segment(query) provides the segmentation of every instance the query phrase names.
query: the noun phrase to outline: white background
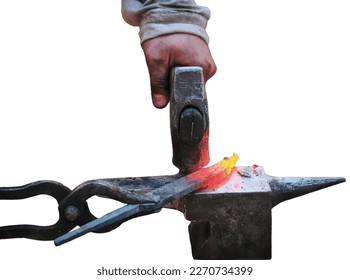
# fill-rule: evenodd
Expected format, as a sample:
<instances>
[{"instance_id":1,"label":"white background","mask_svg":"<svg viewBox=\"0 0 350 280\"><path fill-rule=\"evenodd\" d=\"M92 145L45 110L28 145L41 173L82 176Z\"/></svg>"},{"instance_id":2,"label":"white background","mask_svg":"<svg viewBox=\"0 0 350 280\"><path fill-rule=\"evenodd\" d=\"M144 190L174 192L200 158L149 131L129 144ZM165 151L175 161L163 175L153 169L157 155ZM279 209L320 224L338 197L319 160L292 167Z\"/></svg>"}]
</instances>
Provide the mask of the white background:
<instances>
[{"instance_id":1,"label":"white background","mask_svg":"<svg viewBox=\"0 0 350 280\"><path fill-rule=\"evenodd\" d=\"M168 109L158 110L151 105L148 75L136 28L126 25L120 14L120 1L63 0L57 1L14 1L0 0L0 186L15 186L42 179L56 180L72 188L84 181L95 178L172 174L177 173L171 162L172 153L169 128ZM240 157L238 165L262 164L268 174L278 176L349 176L349 148L350 38L350 9L348 1L277 1L197 1L211 8L212 17L209 23L210 47L219 71L207 84L211 124L210 151L212 164L235 151ZM189 271L189 266L253 266L254 274L246 279L294 279L298 278L349 279L349 182L283 203L273 209L272 261L193 261L191 254L186 221L181 213L169 210L130 221L111 233L101 235L90 234L60 247L55 247L53 243L21 239L0 241L0 279L102 279L96 275L98 268L137 267L178 268ZM52 224L57 220L56 201L41 196L27 201L0 201L0 225L19 223ZM98 216L118 206L114 203L101 199L91 199L91 207ZM142 279L129 276L124 279Z\"/></svg>"}]
</instances>

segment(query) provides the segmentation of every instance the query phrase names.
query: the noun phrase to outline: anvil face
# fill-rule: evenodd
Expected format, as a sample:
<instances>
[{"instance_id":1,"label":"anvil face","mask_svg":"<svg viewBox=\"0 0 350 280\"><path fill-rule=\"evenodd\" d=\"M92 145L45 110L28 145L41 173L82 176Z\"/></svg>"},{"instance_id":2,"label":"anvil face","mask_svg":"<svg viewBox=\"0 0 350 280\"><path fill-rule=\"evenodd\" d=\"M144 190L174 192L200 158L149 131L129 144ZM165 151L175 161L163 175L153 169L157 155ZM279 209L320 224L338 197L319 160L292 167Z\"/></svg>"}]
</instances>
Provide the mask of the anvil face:
<instances>
[{"instance_id":1,"label":"anvil face","mask_svg":"<svg viewBox=\"0 0 350 280\"><path fill-rule=\"evenodd\" d=\"M202 191L189 195L184 198L184 210L185 218L191 221L189 228L193 257L196 259L271 259L271 211L272 207L271 198L271 190L266 176L262 167L252 166L254 167L235 167L231 177L225 184L212 189L208 188Z\"/></svg>"},{"instance_id":2,"label":"anvil face","mask_svg":"<svg viewBox=\"0 0 350 280\"><path fill-rule=\"evenodd\" d=\"M228 174L228 180L223 183L216 186L209 186L197 193L207 194L230 193L257 193L272 192L270 187L265 173L263 167L254 165L253 166L239 167L234 167L231 174Z\"/></svg>"}]
</instances>

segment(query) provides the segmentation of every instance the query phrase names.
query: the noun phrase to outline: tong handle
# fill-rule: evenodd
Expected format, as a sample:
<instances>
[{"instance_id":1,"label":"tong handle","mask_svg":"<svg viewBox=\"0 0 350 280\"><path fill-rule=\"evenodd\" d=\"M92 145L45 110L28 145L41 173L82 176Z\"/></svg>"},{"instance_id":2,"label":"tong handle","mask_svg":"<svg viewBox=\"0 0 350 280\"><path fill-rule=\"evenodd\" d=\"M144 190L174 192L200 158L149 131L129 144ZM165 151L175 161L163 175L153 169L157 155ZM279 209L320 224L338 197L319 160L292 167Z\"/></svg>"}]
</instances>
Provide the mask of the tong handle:
<instances>
[{"instance_id":1,"label":"tong handle","mask_svg":"<svg viewBox=\"0 0 350 280\"><path fill-rule=\"evenodd\" d=\"M23 224L4 226L0 226L0 239L17 238L26 238L38 240L51 240L59 236L64 232L67 232L75 227L77 225L65 219L61 213L59 213L59 219L54 225L43 226L27 224ZM23 186L11 187L0 187L0 200L8 200L27 199L39 195L47 195L53 197L60 204L67 196L71 194L71 190L58 182L45 180L41 181L37 181ZM18 211L25 211L25 209L18 209Z\"/></svg>"}]
</instances>

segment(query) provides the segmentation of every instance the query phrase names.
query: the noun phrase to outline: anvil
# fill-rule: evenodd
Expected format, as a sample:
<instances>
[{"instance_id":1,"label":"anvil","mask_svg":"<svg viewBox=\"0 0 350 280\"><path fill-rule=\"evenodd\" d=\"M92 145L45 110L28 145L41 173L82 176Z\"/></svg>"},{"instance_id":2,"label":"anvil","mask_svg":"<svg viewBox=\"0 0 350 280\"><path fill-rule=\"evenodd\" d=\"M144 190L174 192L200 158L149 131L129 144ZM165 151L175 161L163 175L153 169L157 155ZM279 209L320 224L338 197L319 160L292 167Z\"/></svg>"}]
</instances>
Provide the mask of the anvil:
<instances>
[{"instance_id":1,"label":"anvil","mask_svg":"<svg viewBox=\"0 0 350 280\"><path fill-rule=\"evenodd\" d=\"M272 208L278 204L284 201L343 182L346 178L338 177L274 177L265 174L263 167L254 165L243 167L235 167L228 181L221 186L213 187L185 196L177 208L184 213L186 219L191 221L189 228L190 239L192 248L193 259L271 259L271 254Z\"/></svg>"}]
</instances>

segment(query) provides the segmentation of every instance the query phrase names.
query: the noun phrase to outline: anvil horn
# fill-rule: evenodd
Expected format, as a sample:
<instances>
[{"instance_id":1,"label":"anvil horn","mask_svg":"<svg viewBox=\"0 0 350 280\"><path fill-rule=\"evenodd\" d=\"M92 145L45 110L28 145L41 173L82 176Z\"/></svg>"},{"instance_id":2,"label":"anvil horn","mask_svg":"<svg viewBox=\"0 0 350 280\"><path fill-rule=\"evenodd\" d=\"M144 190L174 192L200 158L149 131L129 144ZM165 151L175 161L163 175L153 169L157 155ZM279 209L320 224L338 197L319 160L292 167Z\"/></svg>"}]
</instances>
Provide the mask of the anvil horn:
<instances>
[{"instance_id":1,"label":"anvil horn","mask_svg":"<svg viewBox=\"0 0 350 280\"><path fill-rule=\"evenodd\" d=\"M346 181L345 177L279 177L267 176L268 182L271 188L272 202L272 206L275 206L280 203L287 200L307 194L312 192L332 186Z\"/></svg>"}]
</instances>

